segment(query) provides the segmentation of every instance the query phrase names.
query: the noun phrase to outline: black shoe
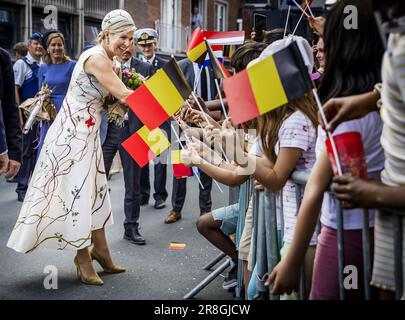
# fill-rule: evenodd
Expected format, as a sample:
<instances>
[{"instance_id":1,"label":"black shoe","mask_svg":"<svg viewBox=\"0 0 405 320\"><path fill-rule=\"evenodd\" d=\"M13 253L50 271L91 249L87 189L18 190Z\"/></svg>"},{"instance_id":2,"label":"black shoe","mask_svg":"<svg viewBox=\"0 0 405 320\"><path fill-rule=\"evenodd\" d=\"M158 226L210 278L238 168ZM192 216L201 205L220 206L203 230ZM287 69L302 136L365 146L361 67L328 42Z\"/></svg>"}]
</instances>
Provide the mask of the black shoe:
<instances>
[{"instance_id":1,"label":"black shoe","mask_svg":"<svg viewBox=\"0 0 405 320\"><path fill-rule=\"evenodd\" d=\"M164 200L160 199L159 199L157 200L156 201L154 207L156 209L161 209L165 207L166 205Z\"/></svg>"},{"instance_id":2,"label":"black shoe","mask_svg":"<svg viewBox=\"0 0 405 320\"><path fill-rule=\"evenodd\" d=\"M138 227L133 227L133 228L126 230L124 234L124 239L125 239L135 244L142 245L146 244L146 242L144 238L139 232Z\"/></svg>"},{"instance_id":3,"label":"black shoe","mask_svg":"<svg viewBox=\"0 0 405 320\"><path fill-rule=\"evenodd\" d=\"M17 198L18 202L23 202L25 198L25 194L23 193L18 193L18 197Z\"/></svg>"},{"instance_id":4,"label":"black shoe","mask_svg":"<svg viewBox=\"0 0 405 320\"><path fill-rule=\"evenodd\" d=\"M238 267L236 263L232 262L233 265L230 270L227 276L226 276L222 285L223 289L228 290L233 288L237 286L237 271Z\"/></svg>"},{"instance_id":5,"label":"black shoe","mask_svg":"<svg viewBox=\"0 0 405 320\"><path fill-rule=\"evenodd\" d=\"M141 196L140 205L141 206L143 206L148 205L149 199L145 198L142 198Z\"/></svg>"}]
</instances>

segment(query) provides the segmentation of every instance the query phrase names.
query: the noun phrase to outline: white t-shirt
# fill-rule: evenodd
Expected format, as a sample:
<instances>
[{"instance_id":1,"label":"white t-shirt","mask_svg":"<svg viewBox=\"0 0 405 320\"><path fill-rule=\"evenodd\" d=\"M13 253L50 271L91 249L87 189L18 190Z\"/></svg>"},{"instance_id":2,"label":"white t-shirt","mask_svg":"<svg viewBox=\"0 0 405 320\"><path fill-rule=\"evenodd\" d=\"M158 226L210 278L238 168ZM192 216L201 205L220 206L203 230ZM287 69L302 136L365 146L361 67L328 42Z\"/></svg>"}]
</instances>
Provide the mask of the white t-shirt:
<instances>
[{"instance_id":1,"label":"white t-shirt","mask_svg":"<svg viewBox=\"0 0 405 320\"><path fill-rule=\"evenodd\" d=\"M280 148L298 148L303 150L295 169L309 172L312 168L316 159L315 150L317 135L316 129L308 117L298 110L292 114L284 121L279 130L278 135L279 140L275 148L277 156ZM284 220L284 237L283 241L289 243L293 241L298 212L296 202L296 190L295 185L288 180L282 190L283 198L283 216L277 216L277 221ZM263 155L263 150L261 141L257 138L249 153L258 156ZM316 245L317 241L315 232L311 239L310 245ZM301 198L303 195L303 188L301 188ZM279 212L282 210L276 210Z\"/></svg>"},{"instance_id":2,"label":"white t-shirt","mask_svg":"<svg viewBox=\"0 0 405 320\"><path fill-rule=\"evenodd\" d=\"M384 183L392 186L405 185L405 154L404 150L405 142L405 36L402 34L391 34L388 43L388 49L384 57L382 71L383 82L381 115L384 125L381 140L382 145L385 151L385 168L381 175Z\"/></svg>"},{"instance_id":3,"label":"white t-shirt","mask_svg":"<svg viewBox=\"0 0 405 320\"><path fill-rule=\"evenodd\" d=\"M344 122L336 128L333 135L354 131L361 134L364 149L366 158L366 164L368 171L368 178L379 180L380 174L384 167L384 153L380 143L380 139L382 131L382 120L377 112L373 112L360 119ZM329 193L325 193L322 206L321 215L321 223L334 229L337 229L336 214L336 208L335 199ZM350 210L344 210L343 216L344 226L344 230L353 230L362 229L362 217L363 209L352 209ZM325 148L325 144L326 136L323 130L318 128L317 155ZM374 222L375 210L370 210L370 216L369 223L370 227L374 226Z\"/></svg>"},{"instance_id":4,"label":"white t-shirt","mask_svg":"<svg viewBox=\"0 0 405 320\"><path fill-rule=\"evenodd\" d=\"M29 79L32 75L32 71L31 69L23 59L19 59L14 63L13 68L14 74L15 84L21 87L25 80ZM27 57L27 60L29 64L37 63L39 66L41 62L36 61L28 51Z\"/></svg>"}]
</instances>

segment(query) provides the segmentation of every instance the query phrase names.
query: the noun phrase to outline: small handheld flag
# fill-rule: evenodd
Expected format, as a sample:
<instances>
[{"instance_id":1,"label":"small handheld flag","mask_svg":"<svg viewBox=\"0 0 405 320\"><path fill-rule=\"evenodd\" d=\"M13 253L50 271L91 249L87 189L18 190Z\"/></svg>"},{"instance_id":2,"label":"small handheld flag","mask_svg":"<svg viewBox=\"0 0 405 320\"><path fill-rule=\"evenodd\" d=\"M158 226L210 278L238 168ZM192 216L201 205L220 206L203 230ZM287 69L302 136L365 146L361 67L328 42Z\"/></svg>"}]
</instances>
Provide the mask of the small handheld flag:
<instances>
[{"instance_id":1,"label":"small handheld flag","mask_svg":"<svg viewBox=\"0 0 405 320\"><path fill-rule=\"evenodd\" d=\"M126 99L127 104L140 120L148 129L152 130L158 127L165 121L179 110L189 96L192 90L179 67L176 61L173 58L160 69L140 87Z\"/></svg>"},{"instance_id":2,"label":"small handheld flag","mask_svg":"<svg viewBox=\"0 0 405 320\"><path fill-rule=\"evenodd\" d=\"M206 58L207 49L206 44L204 40L204 36L202 31L199 27L197 28L196 28L192 34L187 47L186 50L187 57L188 57L190 61L195 62L201 65L204 64L205 56Z\"/></svg>"},{"instance_id":3,"label":"small handheld flag","mask_svg":"<svg viewBox=\"0 0 405 320\"><path fill-rule=\"evenodd\" d=\"M202 31L204 39L205 37L210 44L211 45L240 45L244 43L245 37L245 32L243 31Z\"/></svg>"},{"instance_id":4,"label":"small handheld flag","mask_svg":"<svg viewBox=\"0 0 405 320\"><path fill-rule=\"evenodd\" d=\"M178 150L172 150L171 154L171 158L173 170L173 173L174 177L180 179L180 178L189 177L194 175L194 170L190 167L185 166L183 161L182 160L181 155L181 151L180 149ZM198 167L198 173L202 172Z\"/></svg>"},{"instance_id":5,"label":"small handheld flag","mask_svg":"<svg viewBox=\"0 0 405 320\"><path fill-rule=\"evenodd\" d=\"M147 163L155 158L165 150L170 147L170 143L167 138L165 134L160 128L156 128L151 131L145 126L144 126L129 138L122 143L123 148L127 151L130 156L137 162L140 167L144 167Z\"/></svg>"},{"instance_id":6,"label":"small handheld flag","mask_svg":"<svg viewBox=\"0 0 405 320\"><path fill-rule=\"evenodd\" d=\"M312 89L312 84L306 67L298 47L294 40L290 45L270 56L250 66L246 69L228 79L224 79L224 89L233 124L239 124L248 121L279 107L287 103L292 100L299 98Z\"/></svg>"}]
</instances>

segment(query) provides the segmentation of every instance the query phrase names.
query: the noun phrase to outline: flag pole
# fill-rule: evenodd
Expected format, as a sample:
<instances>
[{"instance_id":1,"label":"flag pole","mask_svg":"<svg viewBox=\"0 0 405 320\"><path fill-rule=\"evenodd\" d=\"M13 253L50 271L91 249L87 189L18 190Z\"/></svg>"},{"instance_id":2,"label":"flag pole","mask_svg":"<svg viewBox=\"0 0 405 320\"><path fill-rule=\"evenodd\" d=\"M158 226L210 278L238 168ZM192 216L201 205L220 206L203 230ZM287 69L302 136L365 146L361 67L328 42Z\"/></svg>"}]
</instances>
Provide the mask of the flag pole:
<instances>
[{"instance_id":1,"label":"flag pole","mask_svg":"<svg viewBox=\"0 0 405 320\"><path fill-rule=\"evenodd\" d=\"M222 145L220 145L220 150L224 157L227 163L230 163L229 159L226 154L222 147ZM203 133L203 135L205 135L204 130L201 124L202 123L198 123L199 127L202 129ZM192 108L188 101L186 99L186 102L189 108L192 109Z\"/></svg>"},{"instance_id":2,"label":"flag pole","mask_svg":"<svg viewBox=\"0 0 405 320\"><path fill-rule=\"evenodd\" d=\"M315 19L315 17L313 13L311 8L310 7L311 3L309 2L312 0L305 0L306 4L306 6L307 6L312 18Z\"/></svg>"},{"instance_id":3,"label":"flag pole","mask_svg":"<svg viewBox=\"0 0 405 320\"><path fill-rule=\"evenodd\" d=\"M222 194L223 192L223 191L215 179L213 179L214 182L220 191ZM185 134L184 135L186 139L190 144L191 146L191 141L189 137ZM194 175L197 175L198 173L198 171L196 172L194 167L192 167L192 169L194 173Z\"/></svg>"},{"instance_id":4,"label":"flag pole","mask_svg":"<svg viewBox=\"0 0 405 320\"><path fill-rule=\"evenodd\" d=\"M306 11L308 7L308 3L307 5L303 11L303 13L302 13L300 18L293 32L292 36L294 36L296 31L297 31L298 27L302 20L304 16L305 13L306 15L305 11ZM308 14L307 16L309 17Z\"/></svg>"},{"instance_id":5,"label":"flag pole","mask_svg":"<svg viewBox=\"0 0 405 320\"><path fill-rule=\"evenodd\" d=\"M325 130L327 135L330 140L332 148L333 155L334 155L337 168L339 176L343 175L342 169L341 166L340 161L334 139L332 135L329 131ZM323 121L326 127L327 123L328 124L325 113L324 112L322 104L318 95L316 87L314 86L312 90L313 93L318 107Z\"/></svg>"},{"instance_id":6,"label":"flag pole","mask_svg":"<svg viewBox=\"0 0 405 320\"><path fill-rule=\"evenodd\" d=\"M287 29L289 21L290 13L291 9L291 5L289 5L288 8L288 12L285 26L283 38L285 38L286 37Z\"/></svg>"},{"instance_id":7,"label":"flag pole","mask_svg":"<svg viewBox=\"0 0 405 320\"><path fill-rule=\"evenodd\" d=\"M171 128L175 135L177 140L178 140L179 143L182 150L185 150L184 146L182 144L179 136L177 132L173 126L172 122L171 124ZM194 174L196 177L202 189L204 190L204 187L198 175ZM193 172L195 172L194 169L195 168L192 168ZM187 139L187 136L186 137Z\"/></svg>"},{"instance_id":8,"label":"flag pole","mask_svg":"<svg viewBox=\"0 0 405 320\"><path fill-rule=\"evenodd\" d=\"M304 16L304 14L302 14L294 30L292 34L292 36L294 36L296 31L297 31L298 27L302 20Z\"/></svg>"},{"instance_id":9,"label":"flag pole","mask_svg":"<svg viewBox=\"0 0 405 320\"><path fill-rule=\"evenodd\" d=\"M297 0L292 0L295 5L301 10L304 15L306 15L307 19L308 18L310 17L308 13L306 13L302 7L300 7L302 6L295 1ZM305 9L306 11L306 8Z\"/></svg>"},{"instance_id":10,"label":"flag pole","mask_svg":"<svg viewBox=\"0 0 405 320\"><path fill-rule=\"evenodd\" d=\"M195 93L196 92L191 92L192 95L197 104L205 119L208 125L210 124L209 120L202 107Z\"/></svg>"},{"instance_id":11,"label":"flag pole","mask_svg":"<svg viewBox=\"0 0 405 320\"><path fill-rule=\"evenodd\" d=\"M228 117L228 115L225 108L223 99L221 91L218 83L218 79L214 78L216 79L214 79L216 86L219 96L220 100L222 109L224 113L225 119L225 121Z\"/></svg>"}]
</instances>

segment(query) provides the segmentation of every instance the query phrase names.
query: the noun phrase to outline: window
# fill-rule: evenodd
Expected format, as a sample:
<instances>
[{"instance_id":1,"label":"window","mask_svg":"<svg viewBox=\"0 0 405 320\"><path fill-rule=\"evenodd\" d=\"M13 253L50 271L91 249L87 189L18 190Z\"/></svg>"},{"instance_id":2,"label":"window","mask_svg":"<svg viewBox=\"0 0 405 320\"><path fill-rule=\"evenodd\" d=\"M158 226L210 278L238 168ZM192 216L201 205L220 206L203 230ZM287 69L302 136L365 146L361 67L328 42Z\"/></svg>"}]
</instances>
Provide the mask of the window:
<instances>
[{"instance_id":1,"label":"window","mask_svg":"<svg viewBox=\"0 0 405 320\"><path fill-rule=\"evenodd\" d=\"M218 31L226 31L227 29L227 4L222 2L215 2L214 10L215 12L215 30Z\"/></svg>"},{"instance_id":2,"label":"window","mask_svg":"<svg viewBox=\"0 0 405 320\"><path fill-rule=\"evenodd\" d=\"M165 51L171 52L175 52L178 50L181 33L181 29L179 21L181 16L181 8L179 0L162 0L162 16L161 22L159 28L160 36L159 34L160 42L160 48Z\"/></svg>"},{"instance_id":3,"label":"window","mask_svg":"<svg viewBox=\"0 0 405 320\"><path fill-rule=\"evenodd\" d=\"M101 23L99 22L86 21L88 20L85 21L84 30L84 45L85 47L92 44L95 39L96 39L98 35L101 30Z\"/></svg>"},{"instance_id":4,"label":"window","mask_svg":"<svg viewBox=\"0 0 405 320\"><path fill-rule=\"evenodd\" d=\"M204 0L192 0L191 3L191 27L192 31L197 27L199 26L202 30L206 28L206 1ZM197 15L195 11L197 9L198 9L198 13Z\"/></svg>"},{"instance_id":5,"label":"window","mask_svg":"<svg viewBox=\"0 0 405 320\"><path fill-rule=\"evenodd\" d=\"M12 51L13 46L17 41L18 37L19 23L19 16L15 10L1 9L0 7L0 47L1 47L9 51L13 57L14 53Z\"/></svg>"}]
</instances>

